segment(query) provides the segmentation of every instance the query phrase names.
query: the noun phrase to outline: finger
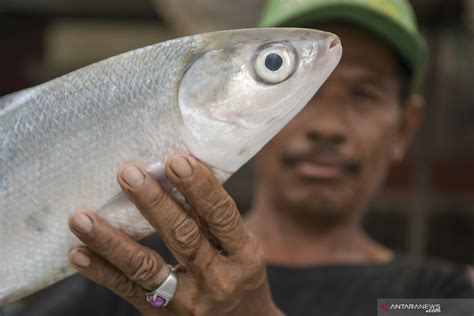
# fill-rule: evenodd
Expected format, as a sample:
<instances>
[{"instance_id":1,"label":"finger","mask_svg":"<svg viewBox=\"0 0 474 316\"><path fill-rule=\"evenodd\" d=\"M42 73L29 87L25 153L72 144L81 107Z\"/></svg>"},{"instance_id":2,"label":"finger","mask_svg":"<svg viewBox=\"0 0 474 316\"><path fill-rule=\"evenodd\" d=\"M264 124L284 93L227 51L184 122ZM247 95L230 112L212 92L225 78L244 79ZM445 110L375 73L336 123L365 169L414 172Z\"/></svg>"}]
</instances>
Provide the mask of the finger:
<instances>
[{"instance_id":1,"label":"finger","mask_svg":"<svg viewBox=\"0 0 474 316\"><path fill-rule=\"evenodd\" d=\"M71 215L69 222L72 231L85 245L104 258L124 274L127 278L145 288L151 290L157 288L166 278L171 270L158 253L137 243L124 233L113 227L98 215L92 212L85 210L78 210Z\"/></svg>"},{"instance_id":2,"label":"finger","mask_svg":"<svg viewBox=\"0 0 474 316\"><path fill-rule=\"evenodd\" d=\"M172 198L161 187L156 180L147 173L141 166L129 164L122 167L118 173L118 181L124 192L135 204L142 214L154 228L158 230L169 249L180 263L186 264L193 263L193 265L203 269L216 257L217 253L200 231L199 227L195 220Z\"/></svg>"},{"instance_id":3,"label":"finger","mask_svg":"<svg viewBox=\"0 0 474 316\"><path fill-rule=\"evenodd\" d=\"M131 280L119 270L97 254L85 247L79 247L72 249L69 253L69 260L74 268L83 276L92 281L109 289L121 297L143 313L155 313L154 315L162 316L167 315L167 311L154 308L146 301L146 297L143 288Z\"/></svg>"},{"instance_id":4,"label":"finger","mask_svg":"<svg viewBox=\"0 0 474 316\"><path fill-rule=\"evenodd\" d=\"M166 166L167 175L170 180L183 195L190 204L204 220L208 224L210 233L218 239L225 252L229 254L236 253L242 250L249 236L235 203L209 169L192 157L183 155L172 157L168 162Z\"/></svg>"}]
</instances>

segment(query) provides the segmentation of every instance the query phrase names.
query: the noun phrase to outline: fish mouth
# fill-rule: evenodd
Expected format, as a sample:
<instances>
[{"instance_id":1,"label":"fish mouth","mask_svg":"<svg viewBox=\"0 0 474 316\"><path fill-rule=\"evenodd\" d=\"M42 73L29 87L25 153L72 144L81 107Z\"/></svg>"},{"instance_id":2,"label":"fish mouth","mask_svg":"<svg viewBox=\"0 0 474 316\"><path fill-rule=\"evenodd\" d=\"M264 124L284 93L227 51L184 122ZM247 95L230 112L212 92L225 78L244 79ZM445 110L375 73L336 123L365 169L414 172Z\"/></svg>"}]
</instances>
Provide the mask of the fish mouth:
<instances>
[{"instance_id":1,"label":"fish mouth","mask_svg":"<svg viewBox=\"0 0 474 316\"><path fill-rule=\"evenodd\" d=\"M329 51L333 50L334 49L339 49L338 45L339 46L342 48L341 42L339 38L340 37L335 36L331 38L331 41L329 45Z\"/></svg>"}]
</instances>

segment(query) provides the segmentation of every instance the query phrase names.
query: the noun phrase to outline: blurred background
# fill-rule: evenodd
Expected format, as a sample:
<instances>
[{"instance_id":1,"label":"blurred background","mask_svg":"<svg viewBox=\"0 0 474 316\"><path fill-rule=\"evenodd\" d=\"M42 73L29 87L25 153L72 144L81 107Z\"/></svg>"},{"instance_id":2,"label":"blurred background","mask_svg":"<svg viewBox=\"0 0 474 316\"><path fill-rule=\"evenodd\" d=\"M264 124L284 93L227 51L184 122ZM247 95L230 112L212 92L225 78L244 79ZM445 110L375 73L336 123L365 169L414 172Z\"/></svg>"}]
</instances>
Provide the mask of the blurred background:
<instances>
[{"instance_id":1,"label":"blurred background","mask_svg":"<svg viewBox=\"0 0 474 316\"><path fill-rule=\"evenodd\" d=\"M373 238L402 253L433 256L465 264L474 264L474 120L474 105L472 89L474 85L474 0L413 0L424 36L430 48L430 59L421 90L428 102L427 116L409 155L405 162L393 169L387 185L366 217L365 226ZM96 61L130 50L179 36L214 30L256 26L265 0L13 0L0 0L0 96L24 88L35 85ZM236 174L226 185L243 212L248 208L252 189L252 171L249 164Z\"/></svg>"}]
</instances>

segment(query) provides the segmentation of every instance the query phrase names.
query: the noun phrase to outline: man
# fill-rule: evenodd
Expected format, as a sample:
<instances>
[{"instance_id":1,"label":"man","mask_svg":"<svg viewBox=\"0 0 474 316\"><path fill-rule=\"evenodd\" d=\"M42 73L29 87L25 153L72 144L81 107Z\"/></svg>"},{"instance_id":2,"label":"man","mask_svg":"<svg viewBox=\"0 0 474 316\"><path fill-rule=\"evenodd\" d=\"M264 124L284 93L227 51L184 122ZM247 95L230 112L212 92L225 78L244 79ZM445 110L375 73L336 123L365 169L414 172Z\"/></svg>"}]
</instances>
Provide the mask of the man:
<instances>
[{"instance_id":1,"label":"man","mask_svg":"<svg viewBox=\"0 0 474 316\"><path fill-rule=\"evenodd\" d=\"M296 118L259 153L255 160L257 181L254 204L243 222L232 201L206 168L190 156L173 157L166 166L169 179L184 195L195 211L191 217L166 194L141 166L126 165L119 172L119 182L126 194L160 233L164 243L155 237L144 242L149 248L142 247L108 225L95 214L87 210L78 210L70 218L71 229L87 246L71 250L70 261L82 275L110 289L127 301L130 305L110 292L78 277L65 282L26 311L24 315L138 315L138 311L146 315L376 315L377 298L473 298L474 292L463 270L451 265L401 257L370 239L360 227L361 217L382 184L390 166L402 159L422 116L424 101L411 90L419 74L424 56L423 44L418 34L410 5L404 0L345 0L272 0L263 19L264 26L299 26L320 28L338 34L344 46L344 54L341 63L317 95ZM173 263L173 255L179 264L177 269L170 269L166 263ZM164 284L171 289L169 298L160 286Z\"/></svg>"}]
</instances>

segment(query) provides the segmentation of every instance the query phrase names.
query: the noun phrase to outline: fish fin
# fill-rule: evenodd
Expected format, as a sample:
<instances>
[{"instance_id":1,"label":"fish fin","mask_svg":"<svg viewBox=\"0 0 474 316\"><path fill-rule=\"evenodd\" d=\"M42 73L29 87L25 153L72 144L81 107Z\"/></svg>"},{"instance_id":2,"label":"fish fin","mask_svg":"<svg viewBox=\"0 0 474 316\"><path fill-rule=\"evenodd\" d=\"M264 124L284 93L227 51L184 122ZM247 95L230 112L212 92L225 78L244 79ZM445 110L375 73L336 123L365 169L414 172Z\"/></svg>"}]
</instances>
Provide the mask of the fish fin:
<instances>
[{"instance_id":1,"label":"fish fin","mask_svg":"<svg viewBox=\"0 0 474 316\"><path fill-rule=\"evenodd\" d=\"M141 214L134 204L127 199L123 192L119 192L113 197L98 209L98 213L111 224L128 235L137 240L141 239L155 232L155 230ZM156 163L147 167L147 172L155 178L160 184L162 188L166 191L179 203L187 209L189 208L183 196L171 183L167 178L164 169L164 165L161 163Z\"/></svg>"},{"instance_id":2,"label":"fish fin","mask_svg":"<svg viewBox=\"0 0 474 316\"><path fill-rule=\"evenodd\" d=\"M112 225L136 240L141 239L156 231L141 214L132 202L130 202L122 192L120 192L102 206L97 212Z\"/></svg>"}]
</instances>

